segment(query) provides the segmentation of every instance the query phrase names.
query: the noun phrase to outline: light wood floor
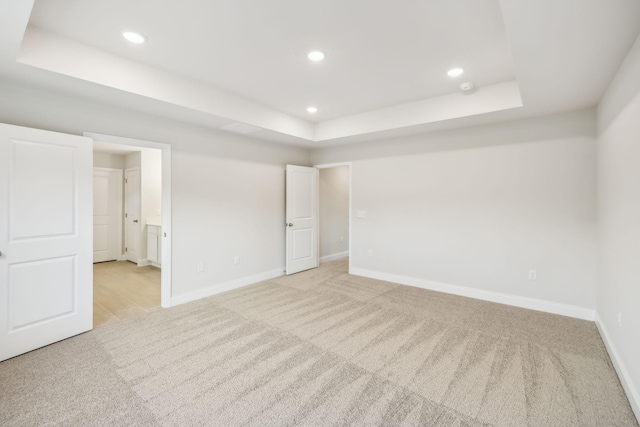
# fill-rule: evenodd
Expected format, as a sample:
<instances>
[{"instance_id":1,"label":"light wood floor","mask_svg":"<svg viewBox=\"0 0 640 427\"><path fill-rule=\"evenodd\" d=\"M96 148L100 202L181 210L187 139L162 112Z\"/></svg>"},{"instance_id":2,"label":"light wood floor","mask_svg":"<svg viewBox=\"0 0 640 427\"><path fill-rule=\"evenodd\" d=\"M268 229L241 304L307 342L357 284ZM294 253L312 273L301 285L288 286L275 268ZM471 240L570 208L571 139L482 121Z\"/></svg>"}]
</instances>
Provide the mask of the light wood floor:
<instances>
[{"instance_id":1,"label":"light wood floor","mask_svg":"<svg viewBox=\"0 0 640 427\"><path fill-rule=\"evenodd\" d=\"M160 308L160 269L151 266L139 267L133 263L125 261L114 261L112 262L98 263L93 265L94 279L94 313L93 318L94 328L107 324L142 315Z\"/></svg>"}]
</instances>

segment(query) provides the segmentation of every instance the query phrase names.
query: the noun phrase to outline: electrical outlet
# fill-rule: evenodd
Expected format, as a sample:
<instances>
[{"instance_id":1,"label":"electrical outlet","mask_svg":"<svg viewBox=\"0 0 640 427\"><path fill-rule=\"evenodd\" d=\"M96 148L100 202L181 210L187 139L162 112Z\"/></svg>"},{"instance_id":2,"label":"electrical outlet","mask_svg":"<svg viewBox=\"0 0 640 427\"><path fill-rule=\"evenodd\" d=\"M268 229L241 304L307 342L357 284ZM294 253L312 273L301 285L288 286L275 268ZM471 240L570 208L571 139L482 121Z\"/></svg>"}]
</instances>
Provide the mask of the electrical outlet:
<instances>
[{"instance_id":1,"label":"electrical outlet","mask_svg":"<svg viewBox=\"0 0 640 427\"><path fill-rule=\"evenodd\" d=\"M201 273L202 272L204 271L204 262L200 261L202 262L198 262L197 267L197 272Z\"/></svg>"},{"instance_id":2,"label":"electrical outlet","mask_svg":"<svg viewBox=\"0 0 640 427\"><path fill-rule=\"evenodd\" d=\"M240 260L240 257L239 256L235 256L234 259L234 265L238 265Z\"/></svg>"},{"instance_id":3,"label":"electrical outlet","mask_svg":"<svg viewBox=\"0 0 640 427\"><path fill-rule=\"evenodd\" d=\"M368 252L368 256L371 257L373 256L373 249L369 249Z\"/></svg>"},{"instance_id":4,"label":"electrical outlet","mask_svg":"<svg viewBox=\"0 0 640 427\"><path fill-rule=\"evenodd\" d=\"M619 311L617 317L618 326L621 328L622 326L622 315L621 311Z\"/></svg>"},{"instance_id":5,"label":"electrical outlet","mask_svg":"<svg viewBox=\"0 0 640 427\"><path fill-rule=\"evenodd\" d=\"M537 280L537 271L535 270L529 270L529 280Z\"/></svg>"}]
</instances>

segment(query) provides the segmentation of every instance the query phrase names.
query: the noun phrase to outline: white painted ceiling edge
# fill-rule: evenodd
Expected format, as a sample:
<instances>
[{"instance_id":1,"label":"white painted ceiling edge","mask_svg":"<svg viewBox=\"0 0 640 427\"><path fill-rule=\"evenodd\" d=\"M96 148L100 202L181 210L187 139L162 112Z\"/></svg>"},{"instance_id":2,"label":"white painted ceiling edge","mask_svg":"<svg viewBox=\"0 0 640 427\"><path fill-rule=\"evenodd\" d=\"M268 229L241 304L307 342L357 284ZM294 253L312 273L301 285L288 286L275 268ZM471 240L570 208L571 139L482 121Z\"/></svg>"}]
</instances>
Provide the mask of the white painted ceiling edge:
<instances>
[{"instance_id":1,"label":"white painted ceiling edge","mask_svg":"<svg viewBox=\"0 0 640 427\"><path fill-rule=\"evenodd\" d=\"M481 88L472 95L454 94L349 116L314 124L224 92L189 81L27 25L34 1L0 0L0 79L32 83L109 103L126 106L133 104L168 117L178 116L185 121L218 129L238 121L261 128L248 136L270 141L314 148L447 129L593 107L599 101L640 30L640 2L614 0L587 4L578 0L513 0L500 2L507 34L512 50L517 80ZM118 64L118 73L112 73L112 64Z\"/></svg>"},{"instance_id":2,"label":"white painted ceiling edge","mask_svg":"<svg viewBox=\"0 0 640 427\"><path fill-rule=\"evenodd\" d=\"M94 48L29 25L26 30L17 58L17 62L180 106L310 141L318 142L462 117L513 108L522 106L517 82L502 83L482 88L472 95L456 94L443 96L318 123L317 125L221 91Z\"/></svg>"}]
</instances>

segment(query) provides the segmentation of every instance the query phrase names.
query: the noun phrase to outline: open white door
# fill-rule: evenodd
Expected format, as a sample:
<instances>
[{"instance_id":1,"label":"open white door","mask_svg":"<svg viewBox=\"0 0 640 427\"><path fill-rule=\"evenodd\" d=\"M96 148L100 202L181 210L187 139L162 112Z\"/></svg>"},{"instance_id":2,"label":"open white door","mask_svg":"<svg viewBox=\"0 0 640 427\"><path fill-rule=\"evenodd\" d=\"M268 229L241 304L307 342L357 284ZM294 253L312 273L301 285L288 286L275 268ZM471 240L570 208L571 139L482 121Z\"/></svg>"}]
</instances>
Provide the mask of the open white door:
<instances>
[{"instance_id":1,"label":"open white door","mask_svg":"<svg viewBox=\"0 0 640 427\"><path fill-rule=\"evenodd\" d=\"M319 215L318 211L319 199L318 170L310 167L287 165L286 172L286 275L317 267L319 263L318 247L319 225L318 219Z\"/></svg>"},{"instance_id":2,"label":"open white door","mask_svg":"<svg viewBox=\"0 0 640 427\"><path fill-rule=\"evenodd\" d=\"M125 169L125 258L129 261L139 264L140 230L141 189L140 176L140 169L136 168Z\"/></svg>"},{"instance_id":3,"label":"open white door","mask_svg":"<svg viewBox=\"0 0 640 427\"><path fill-rule=\"evenodd\" d=\"M92 140L88 138L0 124L0 252L0 361L92 329L93 290L92 283Z\"/></svg>"},{"instance_id":4,"label":"open white door","mask_svg":"<svg viewBox=\"0 0 640 427\"><path fill-rule=\"evenodd\" d=\"M93 176L93 263L117 260L122 256L122 218L123 214L122 205L123 181L122 170L94 167Z\"/></svg>"}]
</instances>

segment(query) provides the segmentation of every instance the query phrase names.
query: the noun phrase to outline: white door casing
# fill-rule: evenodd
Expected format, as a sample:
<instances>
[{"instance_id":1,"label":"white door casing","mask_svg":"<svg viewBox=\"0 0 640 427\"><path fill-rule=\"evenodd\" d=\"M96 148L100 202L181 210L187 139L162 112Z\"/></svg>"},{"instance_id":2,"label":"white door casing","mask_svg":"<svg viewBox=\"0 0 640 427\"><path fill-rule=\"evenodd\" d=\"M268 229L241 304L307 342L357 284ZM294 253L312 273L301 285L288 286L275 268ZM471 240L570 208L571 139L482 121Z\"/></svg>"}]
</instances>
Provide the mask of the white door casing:
<instances>
[{"instance_id":1,"label":"white door casing","mask_svg":"<svg viewBox=\"0 0 640 427\"><path fill-rule=\"evenodd\" d=\"M95 140L135 147L141 147L157 149L161 150L162 154L162 227L160 249L161 262L162 266L161 273L161 307L169 307L172 305L171 299L172 267L172 238L171 211L172 205L171 200L172 188L171 169L172 171L171 150L171 145L169 144L135 139L89 132L85 132L82 134Z\"/></svg>"},{"instance_id":2,"label":"white door casing","mask_svg":"<svg viewBox=\"0 0 640 427\"><path fill-rule=\"evenodd\" d=\"M92 235L92 139L9 125L0 124L0 252L0 360L4 360L86 331L91 329L93 320Z\"/></svg>"},{"instance_id":3,"label":"white door casing","mask_svg":"<svg viewBox=\"0 0 640 427\"><path fill-rule=\"evenodd\" d=\"M286 219L285 223L286 233L286 275L317 267L319 262L318 253L319 219L319 187L318 172L316 168L291 165L286 165Z\"/></svg>"},{"instance_id":4,"label":"white door casing","mask_svg":"<svg viewBox=\"0 0 640 427\"><path fill-rule=\"evenodd\" d=\"M140 232L141 189L140 184L140 168L125 169L125 259L139 264Z\"/></svg>"},{"instance_id":5,"label":"white door casing","mask_svg":"<svg viewBox=\"0 0 640 427\"><path fill-rule=\"evenodd\" d=\"M93 175L93 263L120 259L122 255L123 187L123 171L118 169L102 168L94 168Z\"/></svg>"}]
</instances>

